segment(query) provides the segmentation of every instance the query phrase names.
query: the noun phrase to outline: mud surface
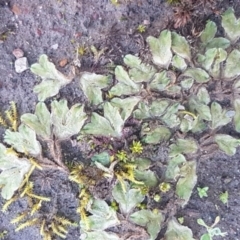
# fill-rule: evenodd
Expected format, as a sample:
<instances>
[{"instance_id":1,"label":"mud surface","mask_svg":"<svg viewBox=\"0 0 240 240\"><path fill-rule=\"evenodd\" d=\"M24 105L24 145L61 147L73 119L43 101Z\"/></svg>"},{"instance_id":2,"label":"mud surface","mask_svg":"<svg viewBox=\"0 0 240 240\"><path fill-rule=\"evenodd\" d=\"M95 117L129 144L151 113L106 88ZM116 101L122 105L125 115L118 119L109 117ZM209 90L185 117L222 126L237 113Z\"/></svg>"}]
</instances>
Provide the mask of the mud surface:
<instances>
[{"instance_id":1,"label":"mud surface","mask_svg":"<svg viewBox=\"0 0 240 240\"><path fill-rule=\"evenodd\" d=\"M157 0L133 0L124 2L118 6L114 6L109 0L94 1L90 0L27 0L6 1L0 0L0 108L2 112L8 108L10 101L16 101L19 113L33 112L37 101L37 96L31 91L38 80L29 70L19 74L15 72L14 65L15 58L11 51L17 48L22 49L29 62L29 65L36 62L40 54L47 54L50 58L62 72L67 72L74 61L79 60L79 71L85 70L95 72L106 72L108 64L122 62L122 56L128 53L144 55L145 37L149 35L157 36L160 31L167 27L173 29L173 9L163 1ZM228 236L224 239L233 240L240 239L240 229L239 225L240 219L240 148L233 158L220 153L198 162L198 182L196 187L209 186L208 198L200 199L195 189L190 201L186 207L178 213L178 217L184 217L184 224L190 227L198 240L203 233L203 228L196 223L196 218L202 218L211 226L216 216L221 216L219 226L223 232L228 232ZM43 207L53 214L63 215L74 221L78 221L79 217L76 213L78 188L68 180L67 175L57 171L49 171L45 172L36 172L31 176L35 183L35 192L52 198L52 202ZM240 14L240 5L239 0L233 1L215 1L214 10L209 6L204 8L200 5L192 17L192 21L182 28L176 30L194 42L194 31L201 31L208 18L213 19L219 22L219 14L230 6L234 6L238 18ZM22 199L12 204L6 212L0 212L0 232L5 230L9 233L3 239L10 240L36 240L41 239L38 228L30 227L15 233L15 227L10 222L13 217L26 210L27 204L26 200ZM70 85L63 89L57 97L64 97L72 103L84 101L84 96L77 86L77 82L73 81ZM76 54L78 47L93 45L98 49L106 48L103 56L96 60L89 51L82 57ZM71 240L79 239L79 228L71 228L66 239ZM227 190L229 194L229 201L227 206L219 202L219 194ZM147 31L141 34L136 30L139 24L148 23ZM80 161L82 157L77 154L71 153L66 159L74 158ZM69 63L64 67L60 67L59 62L64 59ZM0 198L0 206L4 201ZM1 135L4 129L0 128Z\"/></svg>"}]
</instances>

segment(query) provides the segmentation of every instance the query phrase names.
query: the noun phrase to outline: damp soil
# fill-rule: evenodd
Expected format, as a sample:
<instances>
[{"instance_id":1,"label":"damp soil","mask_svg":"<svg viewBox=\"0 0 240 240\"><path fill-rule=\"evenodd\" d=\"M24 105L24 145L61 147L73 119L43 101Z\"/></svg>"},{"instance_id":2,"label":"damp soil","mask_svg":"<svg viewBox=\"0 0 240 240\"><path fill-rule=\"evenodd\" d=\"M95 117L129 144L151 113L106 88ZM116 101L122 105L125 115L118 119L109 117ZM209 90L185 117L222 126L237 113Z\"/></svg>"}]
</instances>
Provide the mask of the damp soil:
<instances>
[{"instance_id":1,"label":"damp soil","mask_svg":"<svg viewBox=\"0 0 240 240\"><path fill-rule=\"evenodd\" d=\"M104 73L109 71L111 64L118 64L122 62L122 57L126 54L138 54L144 58L145 37L149 35L157 36L161 30L167 28L174 29L174 10L162 0L144 0L118 1L122 3L115 7L109 0L16 0L8 1L0 0L0 108L2 112L8 108L10 100L16 102L19 113L33 112L37 101L37 97L32 90L39 80L28 69L20 74L15 72L14 64L15 58L12 53L14 49L21 48L30 65L36 62L40 54L47 54L60 71L67 73L74 62L78 61L78 72L85 71ZM196 223L197 218L202 218L209 226L213 223L216 216L220 216L221 220L218 225L223 232L228 232L227 240L235 240L240 239L240 148L232 158L222 153L217 152L206 157L198 159L198 180L196 187L209 186L208 197L200 199L195 188L189 202L184 208L177 211L177 217L184 217L184 225L189 226L192 230L196 239L200 238L205 230ZM54 170L35 171L30 179L35 182L34 191L38 194L51 197L51 203L44 204L40 213L48 215L54 215L64 216L73 221L79 222L79 217L76 213L78 189L76 185L68 180L68 176L63 172ZM240 2L236 0L231 1L224 0L220 1L202 1L213 3L204 7L197 3L190 22L176 30L194 43L198 33L203 29L208 18L220 23L220 14L230 6L234 7L237 16L240 17ZM28 205L27 200L23 198L13 203L6 212L0 212L0 232L7 231L3 239L10 240L36 240L41 239L38 227L29 227L17 232L14 225L9 222L19 213L26 211ZM55 98L65 98L72 104L85 101L84 94L78 89L77 78L65 88ZM71 142L66 142L63 148L67 154L63 157L67 161L87 161L86 156L82 155L80 149ZM82 56L77 56L76 50L80 47L93 45L98 49L105 49L104 53L98 60L88 51ZM74 240L80 237L79 228L71 227L67 236L67 240ZM227 190L229 194L229 201L227 206L220 202L218 195ZM151 149L157 152L159 158L165 158L164 146L157 149ZM141 34L136 30L139 24L147 24L147 31ZM67 60L67 65L61 68L61 61ZM120 235L127 231L124 227L118 231ZM231 134L232 130L228 128L224 131ZM0 198L0 207L5 201ZM0 128L1 135L5 129ZM161 233L157 239L162 238ZM74 146L74 151L69 150Z\"/></svg>"}]
</instances>

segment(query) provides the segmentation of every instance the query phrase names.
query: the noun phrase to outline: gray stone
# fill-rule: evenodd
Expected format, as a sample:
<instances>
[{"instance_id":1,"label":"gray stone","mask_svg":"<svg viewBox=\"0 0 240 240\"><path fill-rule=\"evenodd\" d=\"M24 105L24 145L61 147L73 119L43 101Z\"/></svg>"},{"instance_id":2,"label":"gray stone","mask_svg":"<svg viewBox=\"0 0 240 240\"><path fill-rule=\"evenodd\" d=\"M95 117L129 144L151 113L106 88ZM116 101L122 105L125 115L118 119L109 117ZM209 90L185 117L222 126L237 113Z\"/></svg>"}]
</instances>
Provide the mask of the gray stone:
<instances>
[{"instance_id":1,"label":"gray stone","mask_svg":"<svg viewBox=\"0 0 240 240\"><path fill-rule=\"evenodd\" d=\"M17 59L23 57L24 56L24 52L19 48L15 49L14 49L12 53L13 53L13 54Z\"/></svg>"},{"instance_id":2,"label":"gray stone","mask_svg":"<svg viewBox=\"0 0 240 240\"><path fill-rule=\"evenodd\" d=\"M57 50L59 45L57 44L55 44L50 47L54 50Z\"/></svg>"},{"instance_id":3,"label":"gray stone","mask_svg":"<svg viewBox=\"0 0 240 240\"><path fill-rule=\"evenodd\" d=\"M26 57L20 57L22 58L18 58L15 62L15 70L17 73L21 73L23 72L29 68L28 61Z\"/></svg>"}]
</instances>

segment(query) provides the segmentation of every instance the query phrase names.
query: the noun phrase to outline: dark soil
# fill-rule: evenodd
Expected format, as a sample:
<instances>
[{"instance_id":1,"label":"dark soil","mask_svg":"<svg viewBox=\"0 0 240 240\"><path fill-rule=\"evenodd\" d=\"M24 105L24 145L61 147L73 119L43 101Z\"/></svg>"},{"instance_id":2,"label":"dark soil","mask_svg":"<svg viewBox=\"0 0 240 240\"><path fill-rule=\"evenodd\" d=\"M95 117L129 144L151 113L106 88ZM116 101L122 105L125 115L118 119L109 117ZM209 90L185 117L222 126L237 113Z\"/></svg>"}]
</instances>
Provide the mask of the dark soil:
<instances>
[{"instance_id":1,"label":"dark soil","mask_svg":"<svg viewBox=\"0 0 240 240\"><path fill-rule=\"evenodd\" d=\"M104 53L97 62L90 52L79 58L81 65L78 71L106 72L110 63L121 63L124 55L128 53L144 55L145 37L149 35L157 36L164 28L173 28L173 8L162 0L141 0L123 1L119 6L115 6L108 0L27 0L14 0L8 1L0 0L0 105L1 113L8 108L10 101L16 101L19 113L33 112L37 101L37 97L32 90L38 80L29 70L19 74L15 72L14 65L15 58L11 51L17 48L22 49L30 64L35 63L41 54L47 54L62 72L68 72L69 68L76 59L76 51L79 46L86 46L93 45L98 49L106 48ZM229 157L222 153L217 153L213 156L198 161L198 182L196 187L209 186L208 197L200 199L195 188L190 201L184 209L179 212L177 216L184 217L184 224L191 228L197 240L205 230L196 223L197 218L203 218L207 224L211 225L217 215L222 218L218 225L223 232L228 232L228 236L224 239L233 240L240 239L240 173L239 150L235 156ZM79 217L76 213L78 189L76 185L70 182L67 175L59 171L49 171L43 172L37 171L32 175L32 179L35 183L35 192L52 198L51 204L45 204L42 211L66 217L73 221L79 221ZM204 6L198 4L192 15L192 20L184 27L176 29L191 41L195 41L196 33L202 30L207 19L212 19L219 23L221 13L230 6L234 7L237 16L240 17L240 0L231 1L223 0ZM13 203L6 212L0 212L0 232L6 230L7 234L4 239L11 240L34 240L41 239L37 227L29 227L15 233L15 226L9 222L13 217L27 209L27 203L24 198ZM70 103L83 102L84 96L77 86L77 82L73 81L70 85L63 89L57 98L62 97L68 99ZM71 240L79 239L79 228L71 228L66 239ZM227 190L229 194L229 201L227 206L219 201L219 194ZM67 152L66 160L73 159L77 161L85 160L77 153ZM145 22L149 22L146 33L141 34L136 30L139 25ZM63 68L59 67L59 62L67 58L68 64ZM71 144L67 142L65 149L72 149ZM4 201L0 198L0 207ZM1 128L1 133L5 130Z\"/></svg>"}]
</instances>

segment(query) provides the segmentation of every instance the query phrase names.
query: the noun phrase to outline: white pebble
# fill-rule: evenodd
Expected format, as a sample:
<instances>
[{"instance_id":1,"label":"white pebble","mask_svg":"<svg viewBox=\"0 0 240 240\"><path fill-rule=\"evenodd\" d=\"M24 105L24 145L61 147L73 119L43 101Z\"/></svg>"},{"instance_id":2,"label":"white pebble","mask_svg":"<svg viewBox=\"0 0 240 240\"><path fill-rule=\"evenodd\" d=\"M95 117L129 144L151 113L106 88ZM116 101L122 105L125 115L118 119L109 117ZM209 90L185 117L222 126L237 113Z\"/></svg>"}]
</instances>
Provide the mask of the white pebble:
<instances>
[{"instance_id":1,"label":"white pebble","mask_svg":"<svg viewBox=\"0 0 240 240\"><path fill-rule=\"evenodd\" d=\"M17 73L21 73L28 69L29 68L28 61L26 57L21 57L23 58L18 58L15 62L15 70Z\"/></svg>"}]
</instances>

